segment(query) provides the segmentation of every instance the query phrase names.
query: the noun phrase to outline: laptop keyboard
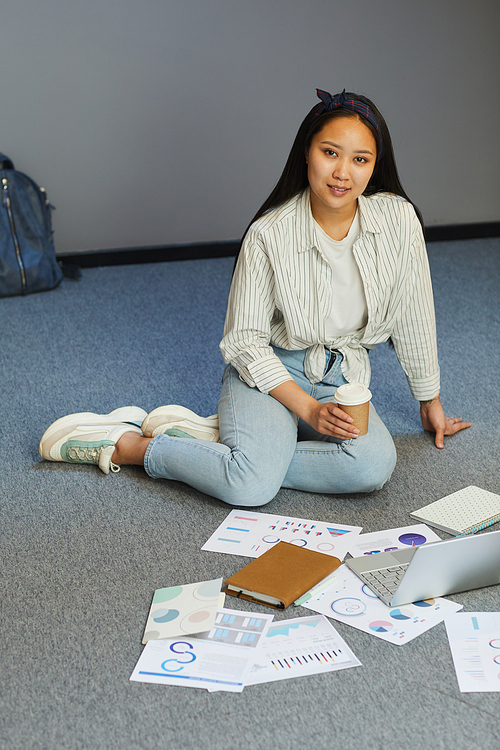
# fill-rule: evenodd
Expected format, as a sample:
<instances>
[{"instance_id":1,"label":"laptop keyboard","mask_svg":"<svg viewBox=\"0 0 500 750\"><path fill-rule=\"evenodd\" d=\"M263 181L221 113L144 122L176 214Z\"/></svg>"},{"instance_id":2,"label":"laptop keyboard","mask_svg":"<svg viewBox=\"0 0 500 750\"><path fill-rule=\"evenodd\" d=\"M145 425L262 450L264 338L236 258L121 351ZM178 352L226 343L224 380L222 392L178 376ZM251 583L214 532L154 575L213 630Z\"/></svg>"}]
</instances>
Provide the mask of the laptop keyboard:
<instances>
[{"instance_id":1,"label":"laptop keyboard","mask_svg":"<svg viewBox=\"0 0 500 750\"><path fill-rule=\"evenodd\" d=\"M403 576L405 573L409 563L398 565L374 571L363 572L361 576L379 595L386 597L395 593Z\"/></svg>"}]
</instances>

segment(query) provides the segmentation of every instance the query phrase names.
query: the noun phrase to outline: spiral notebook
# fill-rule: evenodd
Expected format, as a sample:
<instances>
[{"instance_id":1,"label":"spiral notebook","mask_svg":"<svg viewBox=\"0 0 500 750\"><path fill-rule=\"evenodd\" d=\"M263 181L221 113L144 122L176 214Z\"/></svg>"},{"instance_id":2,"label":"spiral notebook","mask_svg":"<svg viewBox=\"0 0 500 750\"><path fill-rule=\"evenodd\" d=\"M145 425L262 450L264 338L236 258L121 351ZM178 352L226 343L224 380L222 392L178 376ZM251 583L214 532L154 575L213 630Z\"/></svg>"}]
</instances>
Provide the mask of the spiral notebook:
<instances>
[{"instance_id":1,"label":"spiral notebook","mask_svg":"<svg viewBox=\"0 0 500 750\"><path fill-rule=\"evenodd\" d=\"M410 516L415 519L454 535L461 535L472 534L492 525L500 520L500 495L485 490L474 486L470 486L464 489L451 494L440 499L411 513Z\"/></svg>"}]
</instances>

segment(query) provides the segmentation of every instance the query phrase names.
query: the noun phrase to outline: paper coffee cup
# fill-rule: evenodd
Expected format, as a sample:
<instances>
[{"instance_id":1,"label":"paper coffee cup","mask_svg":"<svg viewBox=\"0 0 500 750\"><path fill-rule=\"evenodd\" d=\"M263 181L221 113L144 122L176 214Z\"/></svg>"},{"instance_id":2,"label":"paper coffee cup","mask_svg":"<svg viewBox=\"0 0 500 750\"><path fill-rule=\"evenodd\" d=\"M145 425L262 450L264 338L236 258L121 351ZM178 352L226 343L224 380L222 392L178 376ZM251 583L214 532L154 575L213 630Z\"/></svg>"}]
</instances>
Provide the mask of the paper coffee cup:
<instances>
[{"instance_id":1,"label":"paper coffee cup","mask_svg":"<svg viewBox=\"0 0 500 750\"><path fill-rule=\"evenodd\" d=\"M334 398L339 407L353 418L353 425L359 429L359 435L363 435L367 433L368 429L369 415L369 402L372 397L370 390L361 383L349 383L339 387L336 392Z\"/></svg>"}]
</instances>

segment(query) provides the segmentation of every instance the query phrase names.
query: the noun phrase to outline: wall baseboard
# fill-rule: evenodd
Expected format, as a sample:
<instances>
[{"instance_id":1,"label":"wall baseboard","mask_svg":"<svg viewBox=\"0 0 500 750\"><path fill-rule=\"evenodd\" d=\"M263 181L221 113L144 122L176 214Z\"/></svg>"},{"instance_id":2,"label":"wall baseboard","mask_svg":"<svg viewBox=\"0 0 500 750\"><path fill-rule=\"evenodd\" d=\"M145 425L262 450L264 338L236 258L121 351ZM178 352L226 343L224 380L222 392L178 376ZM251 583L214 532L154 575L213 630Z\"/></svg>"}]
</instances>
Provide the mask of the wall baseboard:
<instances>
[{"instance_id":1,"label":"wall baseboard","mask_svg":"<svg viewBox=\"0 0 500 750\"><path fill-rule=\"evenodd\" d=\"M462 224L440 225L426 227L426 242L441 241L468 240L469 239L480 239L500 236L500 221L495 222L489 222Z\"/></svg>"},{"instance_id":2,"label":"wall baseboard","mask_svg":"<svg viewBox=\"0 0 500 750\"><path fill-rule=\"evenodd\" d=\"M189 260L206 259L222 257L235 256L240 242L236 241L214 242L195 244L185 244L166 246L150 246L116 249L84 251L71 254L56 253L58 261L66 265L77 265L83 268L105 266L163 262L182 260Z\"/></svg>"},{"instance_id":3,"label":"wall baseboard","mask_svg":"<svg viewBox=\"0 0 500 750\"><path fill-rule=\"evenodd\" d=\"M212 242L196 244L184 244L164 246L151 246L116 249L82 251L70 254L57 253L58 260L65 265L76 265L82 268L105 266L203 259L235 256L239 245L238 240L219 242ZM500 222L486 222L482 223L429 226L425 228L427 242L479 239L500 236Z\"/></svg>"}]
</instances>

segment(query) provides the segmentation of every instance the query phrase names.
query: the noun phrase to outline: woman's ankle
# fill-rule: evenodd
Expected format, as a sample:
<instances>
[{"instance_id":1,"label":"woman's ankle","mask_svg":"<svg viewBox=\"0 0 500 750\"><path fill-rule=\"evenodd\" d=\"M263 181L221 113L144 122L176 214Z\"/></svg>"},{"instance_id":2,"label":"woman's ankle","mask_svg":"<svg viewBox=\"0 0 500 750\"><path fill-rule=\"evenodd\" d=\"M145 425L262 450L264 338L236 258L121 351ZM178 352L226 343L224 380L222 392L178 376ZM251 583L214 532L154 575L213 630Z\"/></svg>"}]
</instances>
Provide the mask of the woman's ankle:
<instances>
[{"instance_id":1,"label":"woman's ankle","mask_svg":"<svg viewBox=\"0 0 500 750\"><path fill-rule=\"evenodd\" d=\"M116 443L114 452L111 461L119 466L124 465L137 465L142 466L144 463L144 457L151 438L147 438L134 432L125 432Z\"/></svg>"}]
</instances>

